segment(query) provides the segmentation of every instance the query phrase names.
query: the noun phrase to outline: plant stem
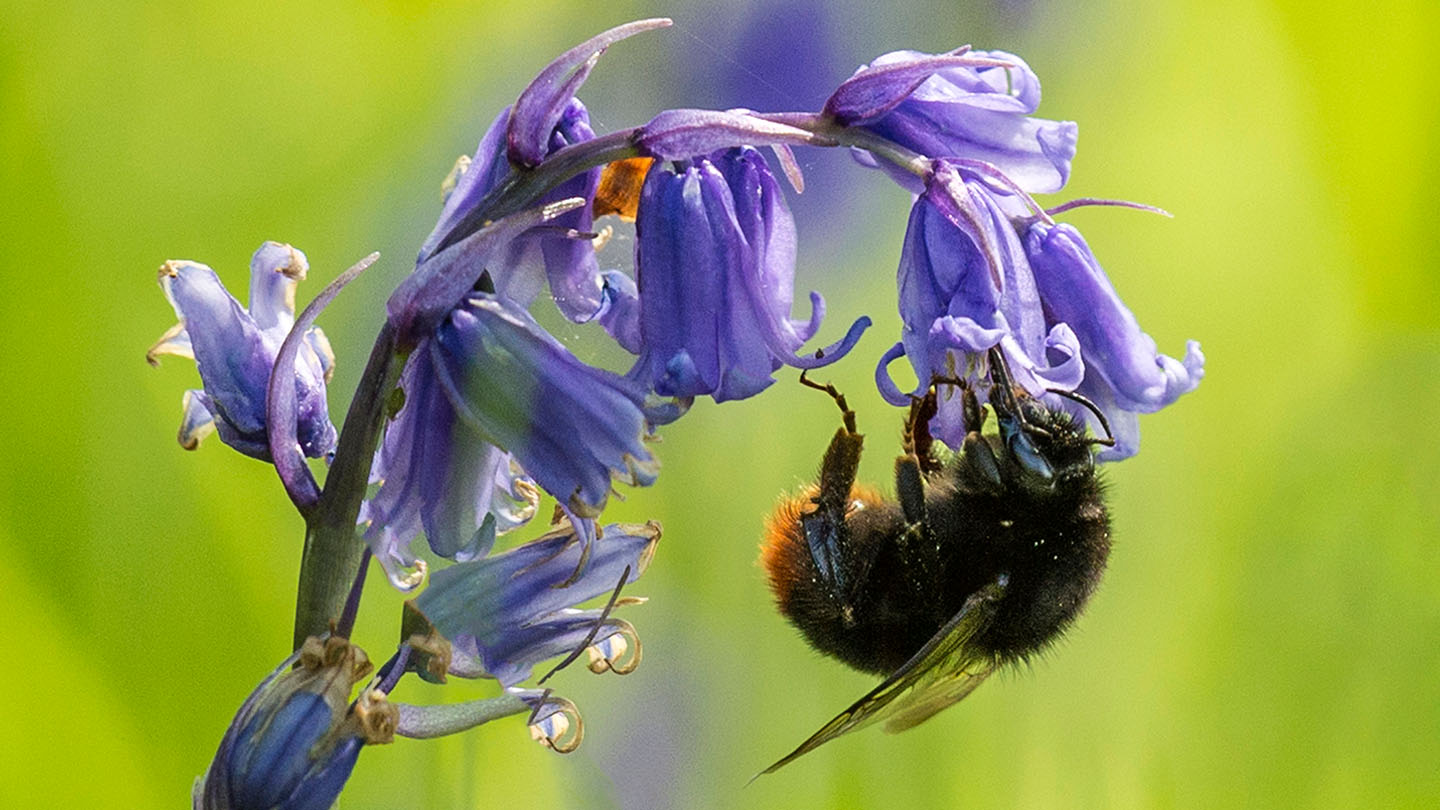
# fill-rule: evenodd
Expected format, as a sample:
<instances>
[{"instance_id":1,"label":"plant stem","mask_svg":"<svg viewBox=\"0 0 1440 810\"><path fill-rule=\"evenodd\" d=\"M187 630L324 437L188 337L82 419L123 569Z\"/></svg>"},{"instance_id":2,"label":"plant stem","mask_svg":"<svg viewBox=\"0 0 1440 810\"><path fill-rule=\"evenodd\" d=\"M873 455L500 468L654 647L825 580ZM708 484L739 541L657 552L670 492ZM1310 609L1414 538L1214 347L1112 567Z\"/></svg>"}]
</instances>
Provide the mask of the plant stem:
<instances>
[{"instance_id":1,"label":"plant stem","mask_svg":"<svg viewBox=\"0 0 1440 810\"><path fill-rule=\"evenodd\" d=\"M337 449L321 498L308 522L299 580L293 643L296 650L308 636L322 634L341 616L348 596L356 580L366 547L357 536L356 520L368 481L371 459L383 422L388 394L398 380L402 359L394 353L395 334L386 320L379 333L344 422Z\"/></svg>"}]
</instances>

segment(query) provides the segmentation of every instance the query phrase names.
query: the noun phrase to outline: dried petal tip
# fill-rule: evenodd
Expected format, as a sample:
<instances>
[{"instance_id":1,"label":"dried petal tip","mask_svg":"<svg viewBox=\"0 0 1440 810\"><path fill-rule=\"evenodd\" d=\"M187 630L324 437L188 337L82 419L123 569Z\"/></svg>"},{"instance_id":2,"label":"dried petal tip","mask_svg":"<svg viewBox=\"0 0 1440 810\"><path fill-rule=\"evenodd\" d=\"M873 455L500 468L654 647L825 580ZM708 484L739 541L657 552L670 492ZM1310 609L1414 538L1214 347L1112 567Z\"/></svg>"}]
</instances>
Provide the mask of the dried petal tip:
<instances>
[{"instance_id":1,"label":"dried petal tip","mask_svg":"<svg viewBox=\"0 0 1440 810\"><path fill-rule=\"evenodd\" d=\"M507 151L510 160L524 166L536 166L548 154L551 135L565 108L609 45L639 33L669 26L672 21L666 18L655 18L632 22L608 30L568 50L545 67L521 94L512 109L506 133Z\"/></svg>"},{"instance_id":2,"label":"dried petal tip","mask_svg":"<svg viewBox=\"0 0 1440 810\"><path fill-rule=\"evenodd\" d=\"M556 696L547 694L536 703L529 722L531 738L560 754L568 754L577 749L583 740L583 723L578 709L572 701Z\"/></svg>"},{"instance_id":3,"label":"dried petal tip","mask_svg":"<svg viewBox=\"0 0 1440 810\"><path fill-rule=\"evenodd\" d=\"M610 635L598 640L586 650L589 660L587 665L591 672L599 674L609 671L621 675L629 674L639 667L642 657L642 649L639 637L633 625L623 620L611 619L615 631Z\"/></svg>"}]
</instances>

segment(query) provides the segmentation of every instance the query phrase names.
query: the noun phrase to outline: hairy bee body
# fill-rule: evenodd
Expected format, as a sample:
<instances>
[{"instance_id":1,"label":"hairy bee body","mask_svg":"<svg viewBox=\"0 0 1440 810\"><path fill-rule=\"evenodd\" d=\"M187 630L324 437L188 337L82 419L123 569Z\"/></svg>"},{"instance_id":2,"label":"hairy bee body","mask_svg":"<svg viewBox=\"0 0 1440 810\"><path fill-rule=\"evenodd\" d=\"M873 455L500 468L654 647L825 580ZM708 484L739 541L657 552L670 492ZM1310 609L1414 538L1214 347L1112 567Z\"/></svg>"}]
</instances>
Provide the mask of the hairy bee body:
<instances>
[{"instance_id":1,"label":"hairy bee body","mask_svg":"<svg viewBox=\"0 0 1440 810\"><path fill-rule=\"evenodd\" d=\"M925 503L936 554L926 563L910 564L900 542L908 526L899 504L864 486L853 487L845 520L854 552L841 558L848 582L866 578L849 603L836 601L809 550L801 517L814 509L815 486L782 503L768 521L764 560L780 610L817 650L860 670L886 676L900 667L964 606L966 599L1002 574L1008 575L1010 583L991 623L973 642L985 653L1000 659L1022 658L1044 647L1073 621L1099 583L1110 548L1109 520L1100 480L1092 473L1060 481L1052 492L1035 493L1014 482L997 489L958 457L926 477ZM1004 455L997 436L985 438L997 458ZM1069 414L1051 412L1054 422L1071 420Z\"/></svg>"},{"instance_id":2,"label":"hairy bee body","mask_svg":"<svg viewBox=\"0 0 1440 810\"><path fill-rule=\"evenodd\" d=\"M864 441L844 397L831 386L801 382L829 393L845 417L824 455L817 484L782 502L768 522L761 557L779 608L812 647L859 670L886 676L883 681L766 771L771 772L832 739L883 719L890 732L910 728L963 699L1002 665L1024 660L1058 638L1079 614L1099 583L1110 549L1109 519L1091 448L1114 440L1089 438L1082 423L1066 411L1051 408L1013 384L1003 356L997 348L988 355L989 403L999 425L998 435L982 435L986 415L970 382L940 379L912 403L900 455L895 462L896 500L854 482ZM940 385L958 387L966 433L958 452L943 460L934 455L928 425L937 411ZM1085 405L1105 424L1098 408L1077 394L1056 391Z\"/></svg>"}]
</instances>

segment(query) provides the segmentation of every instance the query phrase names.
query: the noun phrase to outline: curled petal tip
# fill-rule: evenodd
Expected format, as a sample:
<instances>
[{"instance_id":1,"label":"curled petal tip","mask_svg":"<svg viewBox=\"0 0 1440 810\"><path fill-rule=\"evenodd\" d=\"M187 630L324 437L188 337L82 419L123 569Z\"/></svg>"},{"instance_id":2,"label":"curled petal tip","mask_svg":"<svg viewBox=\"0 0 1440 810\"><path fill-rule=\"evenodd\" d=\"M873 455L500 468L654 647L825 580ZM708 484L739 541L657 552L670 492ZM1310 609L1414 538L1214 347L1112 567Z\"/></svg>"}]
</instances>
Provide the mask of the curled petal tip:
<instances>
[{"instance_id":1,"label":"curled petal tip","mask_svg":"<svg viewBox=\"0 0 1440 810\"><path fill-rule=\"evenodd\" d=\"M578 749L584 737L584 726L578 709L572 701L552 695L546 695L533 710L529 723L531 738L560 754L568 754Z\"/></svg>"}]
</instances>

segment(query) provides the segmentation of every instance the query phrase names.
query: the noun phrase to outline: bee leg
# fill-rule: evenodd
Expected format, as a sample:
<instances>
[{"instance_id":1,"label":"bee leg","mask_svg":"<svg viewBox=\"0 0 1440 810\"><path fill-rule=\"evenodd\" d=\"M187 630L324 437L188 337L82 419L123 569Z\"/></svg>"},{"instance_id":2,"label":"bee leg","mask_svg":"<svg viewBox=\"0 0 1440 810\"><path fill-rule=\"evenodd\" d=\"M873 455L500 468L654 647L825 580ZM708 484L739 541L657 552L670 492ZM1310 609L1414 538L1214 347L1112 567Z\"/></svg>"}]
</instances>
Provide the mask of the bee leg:
<instances>
[{"instance_id":1,"label":"bee leg","mask_svg":"<svg viewBox=\"0 0 1440 810\"><path fill-rule=\"evenodd\" d=\"M942 465L932 454L933 438L929 430L930 420L935 416L938 406L936 381L923 397L916 397L912 399L902 438L902 449L906 456L915 457L922 473L927 475L941 469Z\"/></svg>"},{"instance_id":2,"label":"bee leg","mask_svg":"<svg viewBox=\"0 0 1440 810\"><path fill-rule=\"evenodd\" d=\"M927 477L942 467L930 452L933 441L927 425L937 410L937 383L933 383L925 395L913 400L901 444L906 453L895 460L895 474L897 497L907 525L898 542L909 576L911 587L917 597L923 597L926 573L935 571L939 561L929 522L926 501Z\"/></svg>"},{"instance_id":3,"label":"bee leg","mask_svg":"<svg viewBox=\"0 0 1440 810\"><path fill-rule=\"evenodd\" d=\"M984 439L981 432L986 414L979 404L976 394L966 385L962 389L963 412L967 433L962 443L960 463L965 471L962 480L992 494L1001 494L1004 489L1000 468L989 442Z\"/></svg>"},{"instance_id":4,"label":"bee leg","mask_svg":"<svg viewBox=\"0 0 1440 810\"><path fill-rule=\"evenodd\" d=\"M924 396L913 398L903 434L902 443L903 455L897 458L895 467L897 494L906 522L911 525L924 524L926 516L925 495L925 477L941 468L931 453L933 442L928 426L937 411L937 387L933 383Z\"/></svg>"},{"instance_id":5,"label":"bee leg","mask_svg":"<svg viewBox=\"0 0 1440 810\"><path fill-rule=\"evenodd\" d=\"M832 598L841 603L848 603L849 597L868 569L868 562L854 560L846 520L863 444L863 436L857 432L855 413L849 408L844 396L833 385L813 383L802 371L800 380L803 385L828 393L842 411L842 425L836 432L823 458L818 483L818 492L810 499L815 508L800 518L807 546L816 568Z\"/></svg>"}]
</instances>

